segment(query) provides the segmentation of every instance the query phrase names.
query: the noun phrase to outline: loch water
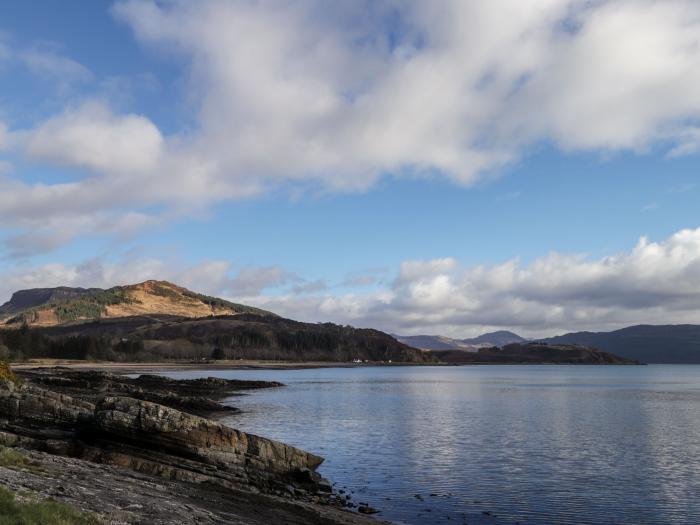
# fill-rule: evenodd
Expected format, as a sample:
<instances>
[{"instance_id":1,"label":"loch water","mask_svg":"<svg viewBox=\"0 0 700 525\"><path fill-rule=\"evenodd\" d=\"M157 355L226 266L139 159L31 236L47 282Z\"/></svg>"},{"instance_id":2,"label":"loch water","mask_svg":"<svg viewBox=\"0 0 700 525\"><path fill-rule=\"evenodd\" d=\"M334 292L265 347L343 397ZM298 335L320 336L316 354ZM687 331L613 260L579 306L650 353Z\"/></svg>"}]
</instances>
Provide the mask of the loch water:
<instances>
[{"instance_id":1,"label":"loch water","mask_svg":"<svg viewBox=\"0 0 700 525\"><path fill-rule=\"evenodd\" d=\"M226 400L244 411L226 418L224 423L242 430L289 443L327 458L319 471L353 496L353 500L382 510L378 517L398 523L417 525L448 524L700 524L700 366L655 365L643 366L527 366L403 367L399 366L292 370L175 371L164 375L180 378L209 376L282 381L288 387L262 390Z\"/></svg>"}]
</instances>

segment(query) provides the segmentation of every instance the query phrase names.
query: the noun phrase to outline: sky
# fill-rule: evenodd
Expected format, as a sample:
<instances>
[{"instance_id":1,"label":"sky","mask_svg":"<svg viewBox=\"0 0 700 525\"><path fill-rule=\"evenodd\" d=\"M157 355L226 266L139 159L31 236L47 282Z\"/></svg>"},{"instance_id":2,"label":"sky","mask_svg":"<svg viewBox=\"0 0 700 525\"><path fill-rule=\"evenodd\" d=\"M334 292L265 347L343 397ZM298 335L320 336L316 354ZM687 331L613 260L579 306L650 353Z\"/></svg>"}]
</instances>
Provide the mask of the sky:
<instances>
[{"instance_id":1,"label":"sky","mask_svg":"<svg viewBox=\"0 0 700 525\"><path fill-rule=\"evenodd\" d=\"M18 289L49 286L111 286L164 278L198 291L266 308L294 319L372 327L404 335L429 334L467 338L490 330L509 329L531 338L579 330L609 330L640 323L700 323L700 2L693 0L494 0L486 3L457 0L204 0L198 1L104 0L0 2L0 303Z\"/></svg>"}]
</instances>

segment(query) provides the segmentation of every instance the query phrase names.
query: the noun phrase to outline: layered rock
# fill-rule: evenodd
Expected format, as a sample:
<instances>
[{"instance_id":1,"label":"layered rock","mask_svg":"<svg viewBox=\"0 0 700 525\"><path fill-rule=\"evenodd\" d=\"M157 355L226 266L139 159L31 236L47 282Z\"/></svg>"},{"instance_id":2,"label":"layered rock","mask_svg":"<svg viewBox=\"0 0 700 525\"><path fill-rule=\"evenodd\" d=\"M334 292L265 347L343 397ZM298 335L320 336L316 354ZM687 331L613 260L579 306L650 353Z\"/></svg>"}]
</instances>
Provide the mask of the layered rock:
<instances>
[{"instance_id":1,"label":"layered rock","mask_svg":"<svg viewBox=\"0 0 700 525\"><path fill-rule=\"evenodd\" d=\"M233 412L237 410L233 407L221 404L217 400L245 390L283 386L280 382L231 380L211 377L183 380L177 380L161 376L146 374L135 377L129 377L96 370L79 371L59 367L44 369L25 370L18 372L22 380L54 392L68 395L74 398L95 403L105 397L130 397L160 404L196 415L207 417L218 413Z\"/></svg>"},{"instance_id":2,"label":"layered rock","mask_svg":"<svg viewBox=\"0 0 700 525\"><path fill-rule=\"evenodd\" d=\"M44 389L28 383L16 385L8 381L0 381L0 444L33 449L131 468L136 471L175 480L211 484L226 488L235 488L274 494L290 494L300 497L317 498L329 490L329 485L314 471L324 459L285 444L236 430L216 422L155 403L125 396L106 396L94 403Z\"/></svg>"}]
</instances>

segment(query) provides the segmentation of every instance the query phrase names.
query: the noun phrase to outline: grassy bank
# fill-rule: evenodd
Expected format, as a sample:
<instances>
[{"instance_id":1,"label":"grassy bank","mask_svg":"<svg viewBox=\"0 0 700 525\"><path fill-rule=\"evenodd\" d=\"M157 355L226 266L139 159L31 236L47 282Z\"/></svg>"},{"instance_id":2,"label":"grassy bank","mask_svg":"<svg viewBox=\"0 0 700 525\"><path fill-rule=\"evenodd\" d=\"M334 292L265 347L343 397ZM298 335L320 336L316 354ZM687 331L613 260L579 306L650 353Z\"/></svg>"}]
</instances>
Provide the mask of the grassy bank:
<instances>
[{"instance_id":1,"label":"grassy bank","mask_svg":"<svg viewBox=\"0 0 700 525\"><path fill-rule=\"evenodd\" d=\"M20 502L14 493L0 486L0 525L97 525L101 522L94 516L79 511L62 503L51 500L38 500L24 496Z\"/></svg>"}]
</instances>

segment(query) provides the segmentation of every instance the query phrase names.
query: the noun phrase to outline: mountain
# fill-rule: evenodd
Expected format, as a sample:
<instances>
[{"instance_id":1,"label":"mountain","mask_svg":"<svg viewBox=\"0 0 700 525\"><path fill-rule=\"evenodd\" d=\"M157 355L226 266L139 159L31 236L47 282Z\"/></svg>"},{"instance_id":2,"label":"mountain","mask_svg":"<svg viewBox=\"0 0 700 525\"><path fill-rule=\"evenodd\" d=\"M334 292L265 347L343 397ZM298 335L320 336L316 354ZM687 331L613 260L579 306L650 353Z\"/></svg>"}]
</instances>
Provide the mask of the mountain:
<instances>
[{"instance_id":1,"label":"mountain","mask_svg":"<svg viewBox=\"0 0 700 525\"><path fill-rule=\"evenodd\" d=\"M524 343L528 340L510 331L496 331L494 332L487 333L474 338L460 340L464 343L470 345L485 345L497 347L501 347L513 343Z\"/></svg>"},{"instance_id":2,"label":"mountain","mask_svg":"<svg viewBox=\"0 0 700 525\"><path fill-rule=\"evenodd\" d=\"M627 359L591 348L574 345L558 345L539 343L513 343L501 347L482 348L475 352L466 352L451 350L429 352L441 361L456 364L638 364L637 361Z\"/></svg>"},{"instance_id":3,"label":"mountain","mask_svg":"<svg viewBox=\"0 0 700 525\"><path fill-rule=\"evenodd\" d=\"M649 363L691 363L700 364L700 325L637 325L610 332L584 332L570 333L541 340L553 344L578 344L588 346L593 346L620 356Z\"/></svg>"},{"instance_id":4,"label":"mountain","mask_svg":"<svg viewBox=\"0 0 700 525\"><path fill-rule=\"evenodd\" d=\"M437 335L428 335L406 336L393 335L396 339L411 346L425 350L456 350L474 352L480 348L491 347L499 347L513 343L523 343L528 341L526 339L510 331L497 331L495 332L487 333L471 339L455 339Z\"/></svg>"},{"instance_id":5,"label":"mountain","mask_svg":"<svg viewBox=\"0 0 700 525\"><path fill-rule=\"evenodd\" d=\"M12 295L11 300L0 307L0 351L15 359L33 358L88 359L119 361L141 361L229 359L261 359L307 361L352 361L357 359L372 361L421 362L435 360L430 355L396 340L388 334L373 329L360 329L328 323L305 323L283 318L271 312L196 293L164 281L147 281L136 285L120 286L104 290L62 287L19 291Z\"/></svg>"},{"instance_id":6,"label":"mountain","mask_svg":"<svg viewBox=\"0 0 700 525\"><path fill-rule=\"evenodd\" d=\"M442 336L421 335L413 336L405 336L393 335L399 341L410 346L424 350L453 350L472 351L475 349L473 346L462 343L462 341Z\"/></svg>"},{"instance_id":7,"label":"mountain","mask_svg":"<svg viewBox=\"0 0 700 525\"><path fill-rule=\"evenodd\" d=\"M72 288L66 287L31 289L15 292L9 301L0 306L0 323L9 324L27 324L31 326L50 326L70 322L141 315L160 314L175 315L185 317L203 317L211 315L232 315L246 313L265 315L275 315L270 312L197 293L165 281L150 280L139 284L113 287L108 289L92 288Z\"/></svg>"}]
</instances>

